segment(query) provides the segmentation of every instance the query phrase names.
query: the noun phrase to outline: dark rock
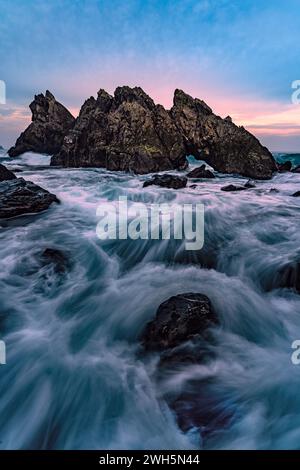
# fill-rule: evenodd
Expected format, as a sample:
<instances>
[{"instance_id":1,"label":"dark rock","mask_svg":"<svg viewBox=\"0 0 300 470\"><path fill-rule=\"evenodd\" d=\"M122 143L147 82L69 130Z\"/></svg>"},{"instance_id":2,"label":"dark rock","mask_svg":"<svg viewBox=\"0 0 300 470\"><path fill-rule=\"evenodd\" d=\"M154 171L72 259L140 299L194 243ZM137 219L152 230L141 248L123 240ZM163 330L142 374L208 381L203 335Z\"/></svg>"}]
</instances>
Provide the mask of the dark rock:
<instances>
[{"instance_id":1,"label":"dark rock","mask_svg":"<svg viewBox=\"0 0 300 470\"><path fill-rule=\"evenodd\" d=\"M248 188L245 186L237 185L229 184L229 185L222 187L221 190L227 192L235 192L245 190Z\"/></svg>"},{"instance_id":2,"label":"dark rock","mask_svg":"<svg viewBox=\"0 0 300 470\"><path fill-rule=\"evenodd\" d=\"M193 185L188 186L193 189L197 188L197 185L195 184L191 184Z\"/></svg>"},{"instance_id":3,"label":"dark rock","mask_svg":"<svg viewBox=\"0 0 300 470\"><path fill-rule=\"evenodd\" d=\"M52 202L59 202L56 196L50 193L46 190L31 182L25 181L22 177L0 182L0 218L7 218L29 213L36 213L45 210L50 206Z\"/></svg>"},{"instance_id":4,"label":"dark rock","mask_svg":"<svg viewBox=\"0 0 300 470\"><path fill-rule=\"evenodd\" d=\"M198 99L194 99L180 90L176 90L174 97L174 104L170 112L178 128L184 137L187 154L192 154L195 158L203 160L218 171L225 173L238 173L242 175L257 179L267 179L272 177L272 174L277 168L275 161L271 153L264 147L260 143L254 136L242 127L238 127L228 119L222 119L214 114L210 108L202 101Z\"/></svg>"},{"instance_id":5,"label":"dark rock","mask_svg":"<svg viewBox=\"0 0 300 470\"><path fill-rule=\"evenodd\" d=\"M164 351L168 349L173 348L193 338L198 335L202 335L206 329L218 322L217 317L207 296L197 293L184 293L170 298L161 304L157 310L155 319L148 323L142 336L142 343L146 351Z\"/></svg>"},{"instance_id":6,"label":"dark rock","mask_svg":"<svg viewBox=\"0 0 300 470\"><path fill-rule=\"evenodd\" d=\"M291 195L294 197L299 197L300 195L300 191L298 191L293 194Z\"/></svg>"},{"instance_id":7,"label":"dark rock","mask_svg":"<svg viewBox=\"0 0 300 470\"><path fill-rule=\"evenodd\" d=\"M291 171L292 167L292 162L290 161L286 161L286 162L279 164L278 165L278 171L282 173L283 172L287 172Z\"/></svg>"},{"instance_id":8,"label":"dark rock","mask_svg":"<svg viewBox=\"0 0 300 470\"><path fill-rule=\"evenodd\" d=\"M0 164L0 182L10 180L16 179L16 177L13 172L7 169L4 165Z\"/></svg>"},{"instance_id":9,"label":"dark rock","mask_svg":"<svg viewBox=\"0 0 300 470\"><path fill-rule=\"evenodd\" d=\"M185 177L178 176L174 175L164 174L162 175L155 175L150 179L144 182L143 187L147 187L151 185L155 185L160 186L165 188L180 189L186 187L187 183L187 178Z\"/></svg>"},{"instance_id":10,"label":"dark rock","mask_svg":"<svg viewBox=\"0 0 300 470\"><path fill-rule=\"evenodd\" d=\"M244 187L248 189L251 189L256 187L256 185L250 180L249 180L245 183Z\"/></svg>"},{"instance_id":11,"label":"dark rock","mask_svg":"<svg viewBox=\"0 0 300 470\"><path fill-rule=\"evenodd\" d=\"M63 274L70 268L70 264L68 256L62 251L58 249L54 248L46 248L41 254L41 258L42 266L51 265L55 266L54 267L54 271L58 274Z\"/></svg>"},{"instance_id":12,"label":"dark rock","mask_svg":"<svg viewBox=\"0 0 300 470\"><path fill-rule=\"evenodd\" d=\"M8 153L11 157L15 157L25 152L30 151L40 153L53 154L58 152L63 142L64 137L69 130L74 125L75 119L63 105L56 101L55 97L47 90L45 95L41 94L35 96L34 101L29 105L32 113L32 121L28 128L23 132L17 140L15 146L9 149Z\"/></svg>"},{"instance_id":13,"label":"dark rock","mask_svg":"<svg viewBox=\"0 0 300 470\"><path fill-rule=\"evenodd\" d=\"M201 165L200 167L196 168L187 174L187 177L190 178L215 178L215 176L210 170L206 169L205 165Z\"/></svg>"},{"instance_id":14,"label":"dark rock","mask_svg":"<svg viewBox=\"0 0 300 470\"><path fill-rule=\"evenodd\" d=\"M273 287L289 288L294 290L300 294L300 260L294 260L296 261L286 263L279 271L275 277L273 283Z\"/></svg>"},{"instance_id":15,"label":"dark rock","mask_svg":"<svg viewBox=\"0 0 300 470\"><path fill-rule=\"evenodd\" d=\"M291 170L293 173L300 173L300 165L297 166Z\"/></svg>"},{"instance_id":16,"label":"dark rock","mask_svg":"<svg viewBox=\"0 0 300 470\"><path fill-rule=\"evenodd\" d=\"M268 191L271 193L279 193L280 191L276 188L272 188Z\"/></svg>"},{"instance_id":17,"label":"dark rock","mask_svg":"<svg viewBox=\"0 0 300 470\"><path fill-rule=\"evenodd\" d=\"M51 160L51 165L70 167L104 167L110 170L131 171L141 174L176 169L184 169L187 165L186 156L192 154L195 158L204 160L218 171L225 173L238 173L252 178L263 179L270 178L277 167L271 153L251 134L243 128L235 125L229 117L222 119L214 114L207 104L198 99L194 99L180 90L175 91L173 107L169 112L160 105L156 105L150 97L139 87L131 88L124 86L116 89L113 97L103 90L99 91L96 99L92 97L85 102L75 123L69 112L56 101L50 93L46 91L46 96L38 95L30 106L33 112L33 122L19 138L14 148L10 149L9 154L14 156L29 150L54 154Z\"/></svg>"},{"instance_id":18,"label":"dark rock","mask_svg":"<svg viewBox=\"0 0 300 470\"><path fill-rule=\"evenodd\" d=\"M139 174L175 169L184 169L187 165L185 150L183 139L169 113L161 105L156 105L150 97L139 87L131 88L125 86L115 89L114 98L103 90L98 91L97 99L91 98L84 103L72 131L66 135L62 148L51 160L51 165L62 165L68 167L83 167L87 166L104 167L110 170L132 171Z\"/></svg>"}]
</instances>

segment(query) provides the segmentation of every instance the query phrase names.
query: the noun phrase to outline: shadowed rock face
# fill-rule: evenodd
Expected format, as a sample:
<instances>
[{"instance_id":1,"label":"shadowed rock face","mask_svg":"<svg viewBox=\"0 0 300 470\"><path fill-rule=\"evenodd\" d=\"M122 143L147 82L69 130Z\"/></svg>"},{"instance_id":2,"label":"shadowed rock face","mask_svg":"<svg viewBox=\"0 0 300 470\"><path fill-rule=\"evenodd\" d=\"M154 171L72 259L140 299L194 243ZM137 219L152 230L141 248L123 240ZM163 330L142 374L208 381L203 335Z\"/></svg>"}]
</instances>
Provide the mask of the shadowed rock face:
<instances>
[{"instance_id":1,"label":"shadowed rock face","mask_svg":"<svg viewBox=\"0 0 300 470\"><path fill-rule=\"evenodd\" d=\"M7 169L4 165L0 164L0 182L9 180L16 179L16 177L13 172Z\"/></svg>"},{"instance_id":2,"label":"shadowed rock face","mask_svg":"<svg viewBox=\"0 0 300 470\"><path fill-rule=\"evenodd\" d=\"M44 95L38 95L30 106L33 113L32 123L18 139L15 146L8 152L12 157L29 150L53 154L50 165L60 165L66 167L102 167L115 171L131 171L140 174L176 169L183 169L187 167L186 156L191 155L198 159L203 159L218 171L225 173L236 173L253 178L264 179L270 178L277 167L271 153L251 134L241 127L236 126L229 117L222 119L214 114L210 108L202 101L191 97L180 90L175 90L173 107L168 111L160 105L156 105L150 97L139 87L131 88L124 86L116 89L113 97L101 89L96 99L91 97L83 105L78 117L75 121L68 111L54 99L49 91Z\"/></svg>"},{"instance_id":3,"label":"shadowed rock face","mask_svg":"<svg viewBox=\"0 0 300 470\"><path fill-rule=\"evenodd\" d=\"M225 173L236 173L253 178L262 179L270 178L277 167L271 153L264 147L259 142L254 136L243 128L235 125L229 117L222 119L214 114L210 108L202 101L198 99L194 99L180 90L175 90L174 99L174 104L170 113L177 127L182 134L185 141L186 153L194 155L195 158L204 160L218 171Z\"/></svg>"},{"instance_id":4,"label":"shadowed rock face","mask_svg":"<svg viewBox=\"0 0 300 470\"><path fill-rule=\"evenodd\" d=\"M8 153L11 157L15 157L25 152L30 151L40 153L53 154L59 151L65 135L68 131L74 125L75 119L63 105L56 101L55 97L47 90L45 95L41 94L35 96L34 101L29 105L32 113L32 122L24 132L20 136L17 140L15 146L9 149Z\"/></svg>"}]
</instances>

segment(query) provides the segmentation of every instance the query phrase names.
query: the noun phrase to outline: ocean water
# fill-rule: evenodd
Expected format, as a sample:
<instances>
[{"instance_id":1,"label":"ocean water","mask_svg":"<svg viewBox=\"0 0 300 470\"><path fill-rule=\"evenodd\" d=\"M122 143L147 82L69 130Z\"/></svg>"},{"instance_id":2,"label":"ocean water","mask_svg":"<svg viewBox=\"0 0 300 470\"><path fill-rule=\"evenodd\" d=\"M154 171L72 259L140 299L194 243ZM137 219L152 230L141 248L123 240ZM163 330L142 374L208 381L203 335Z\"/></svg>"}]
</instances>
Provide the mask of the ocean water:
<instances>
[{"instance_id":1,"label":"ocean water","mask_svg":"<svg viewBox=\"0 0 300 470\"><path fill-rule=\"evenodd\" d=\"M245 178L219 174L215 180L199 181L194 189L189 187L177 191L153 186L141 188L147 176L137 176L97 169L48 169L49 157L29 153L11 160L3 152L0 160L10 168L23 170L17 174L55 193L62 202L41 214L25 216L0 222L0 338L5 340L7 348L7 364L0 367L0 449L300 449L300 367L291 363L291 343L300 337L300 296L290 289L270 289L278 271L285 263L300 260L300 199L290 195L300 189L300 174L286 173L275 175L271 181L257 181L255 189L237 193L224 193L219 188L230 183L245 183ZM140 353L139 336L161 302L173 295L188 291L205 293L211 300L221 322L212 331L213 341L206 347L213 353L204 364L186 366L163 373L158 385L155 379L158 359L155 355L145 358ZM96 207L103 202L116 200L120 195L149 204L153 202L203 203L205 207L205 244L200 252L186 252L183 241L165 240L144 240L100 241L96 235ZM187 390L200 397L210 397L210 406L206 399L199 399L198 408L212 406L215 414L230 416L224 425L217 426L207 434L204 428L183 432L178 426L176 417L167 404L166 397L176 397ZM40 253L47 248L56 248L65 252L69 265L65 273L56 272L52 265L40 266ZM199 164L190 159L190 169Z\"/></svg>"}]
</instances>

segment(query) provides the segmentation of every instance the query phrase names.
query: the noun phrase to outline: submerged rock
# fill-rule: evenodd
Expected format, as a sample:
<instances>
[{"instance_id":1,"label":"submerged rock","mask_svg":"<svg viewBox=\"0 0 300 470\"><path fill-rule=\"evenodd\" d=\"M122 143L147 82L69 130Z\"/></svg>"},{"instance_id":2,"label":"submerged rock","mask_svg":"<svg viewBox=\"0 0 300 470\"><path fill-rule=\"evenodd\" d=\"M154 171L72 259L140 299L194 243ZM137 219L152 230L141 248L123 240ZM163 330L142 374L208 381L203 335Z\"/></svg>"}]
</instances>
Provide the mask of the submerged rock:
<instances>
[{"instance_id":1,"label":"submerged rock","mask_svg":"<svg viewBox=\"0 0 300 470\"><path fill-rule=\"evenodd\" d=\"M256 186L253 181L249 180L245 183L244 187L248 189L252 189L256 187Z\"/></svg>"},{"instance_id":2,"label":"submerged rock","mask_svg":"<svg viewBox=\"0 0 300 470\"><path fill-rule=\"evenodd\" d=\"M196 168L188 173L187 176L189 178L215 178L215 176L210 170L206 169L205 165L201 165L200 167Z\"/></svg>"},{"instance_id":3,"label":"submerged rock","mask_svg":"<svg viewBox=\"0 0 300 470\"><path fill-rule=\"evenodd\" d=\"M66 167L102 167L112 170L131 171L140 174L176 169L183 169L187 167L186 157L191 154L197 159L204 160L218 171L225 173L238 173L252 178L263 179L270 178L277 167L271 153L250 133L243 128L235 125L229 117L222 119L214 114L207 104L198 99L194 99L180 90L175 90L173 106L169 111L158 105L139 87L132 88L125 86L116 89L113 97L101 88L96 99L91 97L84 103L76 120L71 115L47 90L45 95L37 95L30 107L33 113L32 123L18 139L15 146L8 152L12 157L29 150L52 154L51 165L60 165Z\"/></svg>"},{"instance_id":4,"label":"submerged rock","mask_svg":"<svg viewBox=\"0 0 300 470\"><path fill-rule=\"evenodd\" d=\"M0 182L10 180L16 179L16 177L13 172L7 169L4 165L0 164Z\"/></svg>"},{"instance_id":5,"label":"submerged rock","mask_svg":"<svg viewBox=\"0 0 300 470\"><path fill-rule=\"evenodd\" d=\"M24 214L41 212L46 209L54 202L59 202L56 196L32 182L26 181L22 178L15 178L17 177L5 180L0 183L0 218L9 218Z\"/></svg>"},{"instance_id":6,"label":"submerged rock","mask_svg":"<svg viewBox=\"0 0 300 470\"><path fill-rule=\"evenodd\" d=\"M41 94L35 96L34 101L29 105L32 113L32 122L24 132L20 136L17 140L15 146L9 149L8 153L11 157L15 157L25 152L30 151L40 153L53 154L59 151L63 142L64 137L69 130L74 125L75 119L67 109L63 105L56 101L55 97L47 90L45 95Z\"/></svg>"},{"instance_id":7,"label":"submerged rock","mask_svg":"<svg viewBox=\"0 0 300 470\"><path fill-rule=\"evenodd\" d=\"M278 171L282 173L283 172L287 172L291 171L292 167L292 162L290 161L286 161L286 162L279 164L278 165Z\"/></svg>"},{"instance_id":8,"label":"submerged rock","mask_svg":"<svg viewBox=\"0 0 300 470\"><path fill-rule=\"evenodd\" d=\"M63 251L56 248L47 248L41 253L40 257L42 265L43 266L49 265L53 265L54 267L54 271L58 274L64 274L70 267L70 262L68 256Z\"/></svg>"},{"instance_id":9,"label":"submerged rock","mask_svg":"<svg viewBox=\"0 0 300 470\"><path fill-rule=\"evenodd\" d=\"M180 189L186 187L187 183L187 179L188 178L179 176L173 175L166 174L162 175L155 175L150 179L144 182L143 187L147 187L151 185L155 185L160 186L166 188L176 189Z\"/></svg>"},{"instance_id":10,"label":"submerged rock","mask_svg":"<svg viewBox=\"0 0 300 470\"><path fill-rule=\"evenodd\" d=\"M230 184L229 185L222 187L221 190L227 192L233 192L240 191L248 189L246 186Z\"/></svg>"},{"instance_id":11,"label":"submerged rock","mask_svg":"<svg viewBox=\"0 0 300 470\"><path fill-rule=\"evenodd\" d=\"M291 195L294 197L300 197L300 191L296 191L296 192Z\"/></svg>"},{"instance_id":12,"label":"submerged rock","mask_svg":"<svg viewBox=\"0 0 300 470\"><path fill-rule=\"evenodd\" d=\"M293 173L300 173L300 165L299 165L294 168L292 170Z\"/></svg>"},{"instance_id":13,"label":"submerged rock","mask_svg":"<svg viewBox=\"0 0 300 470\"><path fill-rule=\"evenodd\" d=\"M217 317L207 296L199 293L185 293L171 297L160 305L156 313L155 319L148 323L142 336L142 343L146 351L166 351L167 349L174 348L198 335L202 335L206 329L213 325L218 323Z\"/></svg>"}]
</instances>

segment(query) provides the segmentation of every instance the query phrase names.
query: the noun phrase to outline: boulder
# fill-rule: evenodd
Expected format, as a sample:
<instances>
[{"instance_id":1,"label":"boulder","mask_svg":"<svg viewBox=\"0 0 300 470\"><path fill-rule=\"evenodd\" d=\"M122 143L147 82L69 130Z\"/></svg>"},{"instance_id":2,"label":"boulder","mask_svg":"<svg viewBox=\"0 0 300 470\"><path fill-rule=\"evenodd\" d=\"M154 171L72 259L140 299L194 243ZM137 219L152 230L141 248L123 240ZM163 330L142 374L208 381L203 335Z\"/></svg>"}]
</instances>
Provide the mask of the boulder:
<instances>
[{"instance_id":1,"label":"boulder","mask_svg":"<svg viewBox=\"0 0 300 470\"><path fill-rule=\"evenodd\" d=\"M196 168L188 173L187 176L189 178L215 178L215 176L210 170L206 169L205 165L201 165L200 167Z\"/></svg>"},{"instance_id":2,"label":"boulder","mask_svg":"<svg viewBox=\"0 0 300 470\"><path fill-rule=\"evenodd\" d=\"M13 172L7 169L4 165L0 164L0 182L10 180L16 179L16 177Z\"/></svg>"},{"instance_id":3,"label":"boulder","mask_svg":"<svg viewBox=\"0 0 300 470\"><path fill-rule=\"evenodd\" d=\"M294 197L299 197L300 195L300 191L297 191L291 195Z\"/></svg>"},{"instance_id":4,"label":"boulder","mask_svg":"<svg viewBox=\"0 0 300 470\"><path fill-rule=\"evenodd\" d=\"M0 218L9 218L24 214L35 213L45 210L54 202L59 202L56 196L46 190L31 182L26 181L22 178L13 178L11 179L2 181L0 184Z\"/></svg>"},{"instance_id":5,"label":"boulder","mask_svg":"<svg viewBox=\"0 0 300 470\"><path fill-rule=\"evenodd\" d=\"M162 174L164 175L155 175L150 179L144 182L143 187L147 187L151 185L155 185L160 186L166 188L176 189L180 189L186 187L187 183L187 179L188 178L179 176L167 174Z\"/></svg>"},{"instance_id":6,"label":"boulder","mask_svg":"<svg viewBox=\"0 0 300 470\"><path fill-rule=\"evenodd\" d=\"M160 305L153 320L148 323L142 336L142 343L146 351L164 351L176 347L185 342L197 336L202 335L211 326L218 323L217 317L207 296L199 293L185 293L171 297Z\"/></svg>"},{"instance_id":7,"label":"boulder","mask_svg":"<svg viewBox=\"0 0 300 470\"><path fill-rule=\"evenodd\" d=\"M11 157L15 157L25 152L29 151L48 154L54 154L58 152L62 145L65 136L69 129L73 127L75 120L71 114L62 104L58 102L52 94L47 90L45 95L41 94L35 96L33 102L29 105L32 113L32 122L28 127L19 137L16 142L15 146L9 149L8 153Z\"/></svg>"}]
</instances>

